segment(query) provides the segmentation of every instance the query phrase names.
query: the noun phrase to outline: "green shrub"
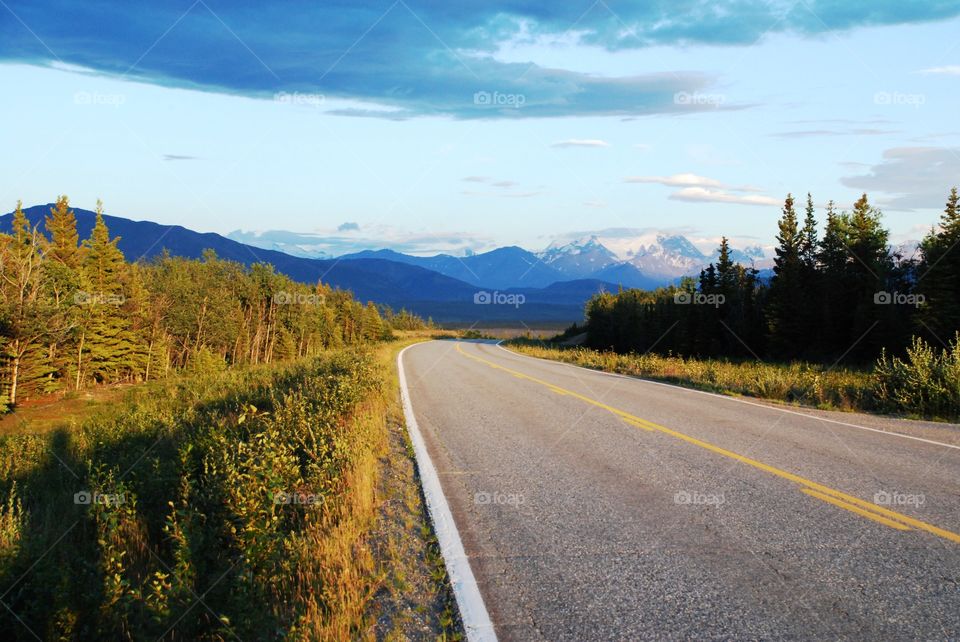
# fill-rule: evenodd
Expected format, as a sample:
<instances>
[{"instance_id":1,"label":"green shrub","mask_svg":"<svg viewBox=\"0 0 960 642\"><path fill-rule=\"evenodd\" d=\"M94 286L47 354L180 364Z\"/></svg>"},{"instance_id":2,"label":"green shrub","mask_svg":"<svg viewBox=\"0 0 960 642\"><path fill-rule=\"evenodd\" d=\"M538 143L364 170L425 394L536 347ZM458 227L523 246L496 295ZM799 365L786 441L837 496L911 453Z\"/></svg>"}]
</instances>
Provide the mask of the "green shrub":
<instances>
[{"instance_id":1,"label":"green shrub","mask_svg":"<svg viewBox=\"0 0 960 642\"><path fill-rule=\"evenodd\" d=\"M957 417L960 413L960 333L945 350L938 351L918 337L914 338L903 359L896 357L889 358L885 352L877 362L874 372L878 400L885 408L893 411L913 413L924 416L945 417Z\"/></svg>"}]
</instances>

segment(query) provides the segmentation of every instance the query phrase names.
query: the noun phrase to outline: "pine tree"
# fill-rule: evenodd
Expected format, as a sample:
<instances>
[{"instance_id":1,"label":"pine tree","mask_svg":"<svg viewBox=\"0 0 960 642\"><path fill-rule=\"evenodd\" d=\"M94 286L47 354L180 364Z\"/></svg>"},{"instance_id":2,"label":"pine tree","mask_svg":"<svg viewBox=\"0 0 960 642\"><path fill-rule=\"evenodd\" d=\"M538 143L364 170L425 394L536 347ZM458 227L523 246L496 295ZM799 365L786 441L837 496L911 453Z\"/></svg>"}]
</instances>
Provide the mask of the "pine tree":
<instances>
[{"instance_id":1,"label":"pine tree","mask_svg":"<svg viewBox=\"0 0 960 642\"><path fill-rule=\"evenodd\" d=\"M815 210L811 194L808 192L805 212L804 223L800 234L801 238L800 249L800 257L808 273L815 269L817 260L818 241L817 222L815 216Z\"/></svg>"},{"instance_id":2,"label":"pine tree","mask_svg":"<svg viewBox=\"0 0 960 642\"><path fill-rule=\"evenodd\" d=\"M79 267L79 235L77 231L76 219L74 213L69 206L69 200L66 195L57 197L55 205L50 211L50 215L45 218L45 226L51 242L48 252L48 258L57 261L70 268L75 269Z\"/></svg>"},{"instance_id":3,"label":"pine tree","mask_svg":"<svg viewBox=\"0 0 960 642\"><path fill-rule=\"evenodd\" d=\"M365 340L373 342L381 340L384 336L384 328L382 319L377 308L373 302L368 302L363 311L362 317L363 333Z\"/></svg>"},{"instance_id":4,"label":"pine tree","mask_svg":"<svg viewBox=\"0 0 960 642\"><path fill-rule=\"evenodd\" d=\"M82 308L77 349L76 374L76 388L88 376L99 382L119 379L130 372L133 365L134 338L129 328L129 321L120 308L125 300L122 290L122 276L125 266L123 254L116 245L120 238L111 239L102 214L102 205L98 200L96 221L90 237L82 243L81 270L82 284L87 290L86 295L77 301Z\"/></svg>"},{"instance_id":5,"label":"pine tree","mask_svg":"<svg viewBox=\"0 0 960 642\"><path fill-rule=\"evenodd\" d=\"M960 329L960 198L955 186L950 192L938 229L930 232L921 243L922 259L918 268L916 291L926 299L920 311L918 331L924 334L933 333L935 342L949 342Z\"/></svg>"},{"instance_id":6,"label":"pine tree","mask_svg":"<svg viewBox=\"0 0 960 642\"><path fill-rule=\"evenodd\" d=\"M12 234L0 236L0 319L3 331L3 348L7 404L15 405L20 398L35 392L48 392L51 386L51 368L43 343L50 329L50 308L44 302L41 263L42 257L38 233L30 225L22 210L22 205L19 201L12 220Z\"/></svg>"},{"instance_id":7,"label":"pine tree","mask_svg":"<svg viewBox=\"0 0 960 642\"><path fill-rule=\"evenodd\" d=\"M768 302L767 320L770 346L773 353L779 357L791 357L799 355L804 346L803 337L806 331L803 317L804 307L803 276L804 265L802 254L804 248L805 236L799 229L792 195L787 195L780 220L777 240L779 244L775 251L774 275L771 281Z\"/></svg>"}]
</instances>

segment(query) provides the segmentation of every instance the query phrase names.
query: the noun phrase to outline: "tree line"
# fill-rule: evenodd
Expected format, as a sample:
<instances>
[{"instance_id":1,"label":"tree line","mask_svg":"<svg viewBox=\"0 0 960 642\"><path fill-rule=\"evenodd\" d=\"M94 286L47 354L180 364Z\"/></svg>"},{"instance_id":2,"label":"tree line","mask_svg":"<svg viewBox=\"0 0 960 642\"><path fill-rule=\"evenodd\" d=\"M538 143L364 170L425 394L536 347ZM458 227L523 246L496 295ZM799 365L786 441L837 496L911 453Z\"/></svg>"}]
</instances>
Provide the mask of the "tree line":
<instances>
[{"instance_id":1,"label":"tree line","mask_svg":"<svg viewBox=\"0 0 960 642\"><path fill-rule=\"evenodd\" d=\"M89 238L79 239L76 219L66 196L61 196L44 221L45 234L30 224L19 202L13 215L11 234L0 234L0 412L29 397L60 391L78 390L93 384L149 381L185 368L210 368L238 364L261 364L313 355L324 349L380 340L390 335L390 325L372 303L362 305L349 294L319 283L309 287L278 273L268 264L245 265L220 259L209 249L199 261L165 254L150 262L127 262L103 220L102 206L98 201L96 223ZM423 321L406 311L386 313L402 327L422 327Z\"/></svg>"},{"instance_id":2,"label":"tree line","mask_svg":"<svg viewBox=\"0 0 960 642\"><path fill-rule=\"evenodd\" d=\"M820 228L812 196L808 193L802 215L792 195L786 197L778 223L777 243L772 274L764 279L756 269L734 263L726 236L722 240L716 261L700 272L699 278L686 277L677 285L649 291L629 290L595 295L586 306L587 345L594 348L628 352L655 352L701 357L761 358L859 363L875 360L884 350L900 354L917 336L932 345L948 346L960 330L960 212L956 187L950 193L940 221L921 241L918 256L903 256L889 246L889 230L882 225L882 214L863 194L848 212L838 212L833 202L827 203L825 224Z\"/></svg>"}]
</instances>

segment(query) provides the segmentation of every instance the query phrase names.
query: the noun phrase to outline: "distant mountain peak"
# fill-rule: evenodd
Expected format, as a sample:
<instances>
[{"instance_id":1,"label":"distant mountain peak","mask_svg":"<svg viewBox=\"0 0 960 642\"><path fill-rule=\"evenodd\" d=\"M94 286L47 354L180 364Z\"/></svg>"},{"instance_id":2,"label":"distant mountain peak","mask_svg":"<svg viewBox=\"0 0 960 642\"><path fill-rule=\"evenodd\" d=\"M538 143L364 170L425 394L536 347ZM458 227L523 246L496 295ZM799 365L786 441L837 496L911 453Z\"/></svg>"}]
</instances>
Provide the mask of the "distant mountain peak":
<instances>
[{"instance_id":1,"label":"distant mountain peak","mask_svg":"<svg viewBox=\"0 0 960 642\"><path fill-rule=\"evenodd\" d=\"M547 249L537 255L540 261L570 278L584 278L620 260L610 249L603 245L597 235L588 235L568 242L556 241L550 244Z\"/></svg>"}]
</instances>

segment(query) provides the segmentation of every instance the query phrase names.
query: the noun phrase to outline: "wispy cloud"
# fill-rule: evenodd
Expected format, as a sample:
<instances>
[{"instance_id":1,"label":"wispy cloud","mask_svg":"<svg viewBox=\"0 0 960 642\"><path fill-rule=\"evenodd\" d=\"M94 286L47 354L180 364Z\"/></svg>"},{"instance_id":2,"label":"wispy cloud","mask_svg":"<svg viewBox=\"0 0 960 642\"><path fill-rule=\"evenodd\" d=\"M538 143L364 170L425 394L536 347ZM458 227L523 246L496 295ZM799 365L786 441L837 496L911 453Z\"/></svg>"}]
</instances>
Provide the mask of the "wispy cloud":
<instances>
[{"instance_id":1,"label":"wispy cloud","mask_svg":"<svg viewBox=\"0 0 960 642\"><path fill-rule=\"evenodd\" d=\"M608 142L598 139L569 139L567 140L559 141L552 144L551 147L558 148L583 147L590 147L594 148L603 147L611 147Z\"/></svg>"},{"instance_id":2,"label":"wispy cloud","mask_svg":"<svg viewBox=\"0 0 960 642\"><path fill-rule=\"evenodd\" d=\"M814 130L787 131L770 134L770 136L782 138L804 138L834 136L873 136L895 134L901 133L896 130L888 130L873 128L857 128L845 131L820 129Z\"/></svg>"},{"instance_id":3,"label":"wispy cloud","mask_svg":"<svg viewBox=\"0 0 960 642\"><path fill-rule=\"evenodd\" d=\"M409 254L428 256L443 253L459 255L492 249L496 246L491 238L467 232L445 231L430 233L409 230L387 225L364 226L364 234L335 232L331 230L306 233L278 230L256 231L237 230L227 235L230 239L268 249L277 249L299 255L317 255L321 253L328 256L335 256L367 250L389 249Z\"/></svg>"},{"instance_id":4,"label":"wispy cloud","mask_svg":"<svg viewBox=\"0 0 960 642\"><path fill-rule=\"evenodd\" d=\"M352 231L359 231L360 227L356 222L344 222L337 227L337 231L341 232Z\"/></svg>"},{"instance_id":5,"label":"wispy cloud","mask_svg":"<svg viewBox=\"0 0 960 642\"><path fill-rule=\"evenodd\" d=\"M942 208L950 189L960 183L960 148L916 146L891 148L884 151L882 160L864 174L844 177L840 181L847 187L886 194L878 200L879 205L899 209Z\"/></svg>"},{"instance_id":6,"label":"wispy cloud","mask_svg":"<svg viewBox=\"0 0 960 642\"><path fill-rule=\"evenodd\" d=\"M725 190L696 187L687 187L673 193L668 197L672 200L695 202L708 202L734 204L762 206L775 206L780 204L779 200L771 197L755 194L735 194Z\"/></svg>"},{"instance_id":7,"label":"wispy cloud","mask_svg":"<svg viewBox=\"0 0 960 642\"><path fill-rule=\"evenodd\" d=\"M187 155L163 154L163 161L181 161L196 160L198 157Z\"/></svg>"},{"instance_id":8,"label":"wispy cloud","mask_svg":"<svg viewBox=\"0 0 960 642\"><path fill-rule=\"evenodd\" d=\"M624 179L625 183L650 183L676 187L691 187L696 186L705 187L721 187L722 183L718 180L701 176L691 173L681 173L668 176L631 176Z\"/></svg>"},{"instance_id":9,"label":"wispy cloud","mask_svg":"<svg viewBox=\"0 0 960 642\"><path fill-rule=\"evenodd\" d=\"M691 173L681 173L668 176L635 176L624 178L625 183L658 184L670 187L679 187L680 189L671 193L668 198L672 200L695 202L706 202L731 203L753 205L764 205L777 204L777 200L760 194L763 190L758 187L750 185L734 186L725 184L720 180Z\"/></svg>"},{"instance_id":10,"label":"wispy cloud","mask_svg":"<svg viewBox=\"0 0 960 642\"><path fill-rule=\"evenodd\" d=\"M920 70L919 73L927 75L956 75L960 76L960 65L947 65Z\"/></svg>"}]
</instances>

